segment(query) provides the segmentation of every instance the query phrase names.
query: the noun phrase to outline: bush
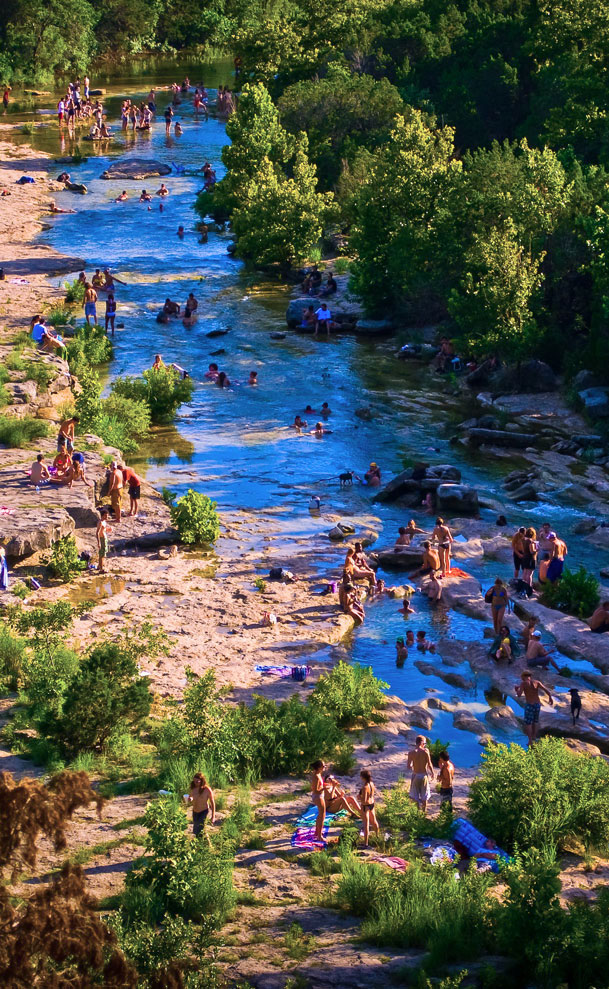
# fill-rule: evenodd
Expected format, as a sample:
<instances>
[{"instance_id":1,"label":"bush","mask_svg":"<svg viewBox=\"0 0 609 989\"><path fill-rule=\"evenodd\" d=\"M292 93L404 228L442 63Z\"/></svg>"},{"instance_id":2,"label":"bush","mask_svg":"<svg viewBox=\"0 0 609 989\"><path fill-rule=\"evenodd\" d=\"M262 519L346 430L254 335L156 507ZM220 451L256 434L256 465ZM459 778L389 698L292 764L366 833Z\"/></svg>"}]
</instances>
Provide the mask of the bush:
<instances>
[{"instance_id":1,"label":"bush","mask_svg":"<svg viewBox=\"0 0 609 989\"><path fill-rule=\"evenodd\" d=\"M331 716L310 704L303 704L297 694L278 704L271 699L255 696L252 706L241 705L237 707L224 704L216 686L213 670L200 677L187 670L189 684L184 693L184 703L180 714L164 721L157 732L156 741L167 772L177 765L194 765L195 761L203 761L211 778L222 775L231 780L253 780L285 773L305 771L315 758L344 754L346 746L352 758L352 748Z\"/></svg>"},{"instance_id":2,"label":"bush","mask_svg":"<svg viewBox=\"0 0 609 989\"><path fill-rule=\"evenodd\" d=\"M24 369L26 376L26 380L33 380L37 385L40 392L46 392L50 384L56 377L55 373L51 367L45 363L34 361L28 361L24 363Z\"/></svg>"},{"instance_id":3,"label":"bush","mask_svg":"<svg viewBox=\"0 0 609 989\"><path fill-rule=\"evenodd\" d=\"M79 427L80 432L92 432L99 436L108 445L116 447L126 454L135 452L138 448L138 442L148 434L150 423L150 416L148 408L144 403L125 399L112 395L105 399L101 399L101 385L98 375L86 364L78 377L83 391L76 397L76 410L80 420Z\"/></svg>"},{"instance_id":4,"label":"bush","mask_svg":"<svg viewBox=\"0 0 609 989\"><path fill-rule=\"evenodd\" d=\"M186 830L187 820L185 812L172 800L162 800L148 806L143 823L148 830L146 841L146 859L129 873L126 882L127 890L140 889L149 891L167 914L188 919L213 917L218 927L233 907L235 900L232 877L234 847L222 832L216 836L214 847L203 840L193 840Z\"/></svg>"},{"instance_id":5,"label":"bush","mask_svg":"<svg viewBox=\"0 0 609 989\"><path fill-rule=\"evenodd\" d=\"M474 867L456 878L454 866L436 867L415 863L403 874L386 873L377 865L363 863L349 855L343 863L343 876L337 890L337 900L350 911L365 918L361 930L362 938L378 945L427 948L435 960L447 962L475 957L484 951L490 928L488 917L490 908L487 890L494 880L491 875L478 873Z\"/></svg>"},{"instance_id":6,"label":"bush","mask_svg":"<svg viewBox=\"0 0 609 989\"><path fill-rule=\"evenodd\" d=\"M311 696L311 703L332 715L340 726L351 725L358 721L379 723L383 719L375 713L386 705L386 700L383 692L389 685L374 676L371 667L364 667L358 664L349 664L341 661L329 673L321 676Z\"/></svg>"},{"instance_id":7,"label":"bush","mask_svg":"<svg viewBox=\"0 0 609 989\"><path fill-rule=\"evenodd\" d=\"M65 281L63 287L65 290L65 300L67 304L79 303L83 303L85 290L84 282L83 282L76 279L71 282Z\"/></svg>"},{"instance_id":8,"label":"bush","mask_svg":"<svg viewBox=\"0 0 609 989\"><path fill-rule=\"evenodd\" d=\"M558 609L581 618L588 618L599 604L599 585L595 576L581 565L576 572L565 568L560 579L554 582L543 585L542 602L549 607Z\"/></svg>"},{"instance_id":9,"label":"bush","mask_svg":"<svg viewBox=\"0 0 609 989\"><path fill-rule=\"evenodd\" d=\"M25 655L26 641L14 635L6 624L0 622L0 689L12 691L17 690L24 668L26 659Z\"/></svg>"},{"instance_id":10,"label":"bush","mask_svg":"<svg viewBox=\"0 0 609 989\"><path fill-rule=\"evenodd\" d=\"M191 378L181 378L179 373L175 368L163 366L159 368L152 368L145 370L141 378L124 377L116 379L111 386L113 394L131 400L143 402L148 406L153 422L162 422L172 419L180 405L190 400L195 385Z\"/></svg>"},{"instance_id":11,"label":"bush","mask_svg":"<svg viewBox=\"0 0 609 989\"><path fill-rule=\"evenodd\" d=\"M218 538L220 531L219 519L216 509L217 505L206 496L193 490L189 489L186 495L182 496L175 505L170 506L172 524L177 527L181 541L186 544L214 542Z\"/></svg>"},{"instance_id":12,"label":"bush","mask_svg":"<svg viewBox=\"0 0 609 989\"><path fill-rule=\"evenodd\" d=\"M412 840L425 836L441 839L446 839L451 836L452 826L452 813L447 803L442 806L436 819L427 819L421 814L416 805L409 795L409 784L401 778L397 784L385 793L385 804L381 814L383 825L393 832L403 832Z\"/></svg>"},{"instance_id":13,"label":"bush","mask_svg":"<svg viewBox=\"0 0 609 989\"><path fill-rule=\"evenodd\" d=\"M52 546L51 557L46 560L52 575L61 579L62 583L68 583L85 570L88 564L80 559L74 536L65 536L56 541Z\"/></svg>"},{"instance_id":14,"label":"bush","mask_svg":"<svg viewBox=\"0 0 609 989\"><path fill-rule=\"evenodd\" d=\"M517 746L491 745L483 753L480 774L471 784L469 802L471 817L477 827L509 851L517 845L522 848L551 846L562 851L574 842L582 843L586 847L605 847L609 841L609 767L603 760L572 752L559 739L543 738L527 751Z\"/></svg>"},{"instance_id":15,"label":"bush","mask_svg":"<svg viewBox=\"0 0 609 989\"><path fill-rule=\"evenodd\" d=\"M87 367L107 363L111 360L113 353L112 343L101 325L85 325L77 328L74 336L67 343L67 357L71 372L79 377Z\"/></svg>"},{"instance_id":16,"label":"bush","mask_svg":"<svg viewBox=\"0 0 609 989\"><path fill-rule=\"evenodd\" d=\"M122 648L112 642L105 642L94 648L83 661L77 673L68 686L64 696L62 713L49 728L50 732L67 753L75 755L84 750L102 749L113 736L121 735L130 729L136 728L149 713L152 700L148 679L140 677L137 664Z\"/></svg>"},{"instance_id":17,"label":"bush","mask_svg":"<svg viewBox=\"0 0 609 989\"><path fill-rule=\"evenodd\" d=\"M36 439L48 436L48 426L45 421L28 417L22 419L0 416L0 445L16 448L22 447Z\"/></svg>"}]
</instances>

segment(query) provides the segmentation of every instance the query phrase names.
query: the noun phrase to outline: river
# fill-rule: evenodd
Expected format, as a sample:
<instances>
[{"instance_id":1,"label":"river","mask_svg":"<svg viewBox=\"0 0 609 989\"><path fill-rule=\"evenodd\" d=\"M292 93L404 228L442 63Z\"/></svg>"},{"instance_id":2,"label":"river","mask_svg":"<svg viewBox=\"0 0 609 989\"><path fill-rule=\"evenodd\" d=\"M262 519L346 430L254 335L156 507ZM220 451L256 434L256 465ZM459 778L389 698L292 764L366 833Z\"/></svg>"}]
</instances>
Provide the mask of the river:
<instances>
[{"instance_id":1,"label":"river","mask_svg":"<svg viewBox=\"0 0 609 989\"><path fill-rule=\"evenodd\" d=\"M381 533L379 546L391 545L406 514L393 506L373 505L366 487L338 489L338 473L351 468L361 475L374 459L387 479L415 460L455 464L480 492L497 497L499 478L514 467L514 461L495 461L448 442L455 424L470 413L463 400L441 390L431 391L419 369L396 360L396 339L365 342L348 336L318 341L289 332L283 341L271 340L271 332L286 329L284 316L291 289L246 271L226 250L231 234L210 233L208 244L200 244L193 204L200 179L174 174L165 179L170 191L161 213L156 196L150 209L137 201L140 189L156 190L161 182L102 181L100 175L116 154L153 159L197 169L208 159L222 177L221 150L227 139L222 121L195 119L191 99L179 106L174 119L183 123L184 135L167 139L161 116L150 134L120 134L120 104L123 97L144 98L151 85L160 86L189 74L194 83L203 80L213 96L219 83L232 83L227 61L205 66L168 66L151 75L113 78L104 101L119 142L108 157L94 155L81 165L68 167L74 180L86 182L90 193L83 198L67 192L56 195L59 205L77 209L77 214L52 217L41 239L60 252L86 259L87 271L107 266L128 285L119 287L115 356L108 375L139 374L158 353L188 369L196 384L192 402L182 408L174 428L162 429L132 462L146 471L147 480L182 493L191 486L217 500L220 510L239 507L270 513L287 543L297 537L319 547L320 577L329 560L322 539L332 524L324 514L370 518ZM406 626L395 600L370 605L365 625L332 653L370 664L407 703L420 700L427 687L481 716L493 699L481 677L472 691L457 690L435 677L424 676L413 666L414 650L403 669L396 669L394 643ZM586 512L559 504L511 506L503 499L510 526L550 521L569 541L572 555L597 569L598 553L587 543L571 535L573 525ZM410 628L425 628L432 639L444 636L475 641L482 640L485 624L441 607L432 612L427 599L417 593ZM476 763L481 752L475 735L454 729L450 713L438 713L432 734L448 741L459 764ZM309 403L317 410L323 401L330 403L332 435L321 440L296 436L284 427ZM189 330L179 320L163 326L154 317L167 295L183 303L191 290L199 300L198 322ZM22 139L59 157L70 152L70 142L62 141L55 121ZM510 576L508 565L473 561L461 564L488 586L496 575ZM211 359L227 371L234 387L224 392L203 379ZM311 491L322 497L322 517L316 518L307 508ZM360 407L370 407L372 418L365 422L353 413ZM259 373L256 389L245 384L251 369ZM429 527L429 516L409 511L419 524ZM126 187L130 200L116 205L113 200ZM229 327L227 335L209 339L208 332ZM156 99L160 113L169 100L161 91ZM487 508L481 516L492 522L496 513ZM183 240L176 235L179 224L187 229ZM568 661L571 668L593 667ZM40 103L50 113L55 103Z\"/></svg>"}]
</instances>

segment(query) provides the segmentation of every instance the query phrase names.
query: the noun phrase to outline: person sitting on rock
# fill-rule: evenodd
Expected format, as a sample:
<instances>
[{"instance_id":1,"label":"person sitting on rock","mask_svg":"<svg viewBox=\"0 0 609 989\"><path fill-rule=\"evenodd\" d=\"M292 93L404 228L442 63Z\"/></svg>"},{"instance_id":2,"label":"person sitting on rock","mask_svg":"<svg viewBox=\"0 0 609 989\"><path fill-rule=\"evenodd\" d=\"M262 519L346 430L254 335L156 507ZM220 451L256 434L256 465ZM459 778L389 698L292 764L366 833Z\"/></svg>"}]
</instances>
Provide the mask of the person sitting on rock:
<instances>
[{"instance_id":1,"label":"person sitting on rock","mask_svg":"<svg viewBox=\"0 0 609 989\"><path fill-rule=\"evenodd\" d=\"M345 569L352 580L362 580L368 582L372 589L376 583L376 574L368 564L362 550L361 543L356 543L355 548L349 548L346 555L345 564Z\"/></svg>"},{"instance_id":2,"label":"person sitting on rock","mask_svg":"<svg viewBox=\"0 0 609 989\"><path fill-rule=\"evenodd\" d=\"M498 634L493 641L489 655L499 663L504 658L509 664L513 663L517 646L515 641L511 635L508 626L502 625Z\"/></svg>"},{"instance_id":3,"label":"person sitting on rock","mask_svg":"<svg viewBox=\"0 0 609 989\"><path fill-rule=\"evenodd\" d=\"M355 620L356 624L362 624L365 618L365 613L358 596L356 587L351 583L344 584L344 598L343 611Z\"/></svg>"},{"instance_id":4,"label":"person sitting on rock","mask_svg":"<svg viewBox=\"0 0 609 989\"><path fill-rule=\"evenodd\" d=\"M423 544L422 567L414 575L429 576L429 583L428 596L431 602L440 601L442 594L442 588L438 578L440 571L440 559L437 550L432 547L430 541L426 540Z\"/></svg>"},{"instance_id":5,"label":"person sitting on rock","mask_svg":"<svg viewBox=\"0 0 609 989\"><path fill-rule=\"evenodd\" d=\"M332 273L329 273L326 283L325 287L319 291L319 297L322 298L329 297L337 292L337 284L334 278Z\"/></svg>"},{"instance_id":6,"label":"person sitting on rock","mask_svg":"<svg viewBox=\"0 0 609 989\"><path fill-rule=\"evenodd\" d=\"M549 655L555 648L546 649L540 641L541 635L541 631L535 631L532 635L528 644L525 657L527 665L531 667L541 667L546 670L550 664L560 673L560 668Z\"/></svg>"},{"instance_id":7,"label":"person sitting on rock","mask_svg":"<svg viewBox=\"0 0 609 989\"><path fill-rule=\"evenodd\" d=\"M310 329L314 328L316 320L315 315L314 309L313 305L310 305L303 311L301 323L301 328L306 329Z\"/></svg>"},{"instance_id":8,"label":"person sitting on rock","mask_svg":"<svg viewBox=\"0 0 609 989\"><path fill-rule=\"evenodd\" d=\"M44 462L44 454L38 454L36 460L32 465L30 475L30 483L33 485L38 486L50 480L51 475L48 468Z\"/></svg>"},{"instance_id":9,"label":"person sitting on rock","mask_svg":"<svg viewBox=\"0 0 609 989\"><path fill-rule=\"evenodd\" d=\"M603 601L593 613L588 622L591 631L597 633L609 632L609 601Z\"/></svg>"}]
</instances>

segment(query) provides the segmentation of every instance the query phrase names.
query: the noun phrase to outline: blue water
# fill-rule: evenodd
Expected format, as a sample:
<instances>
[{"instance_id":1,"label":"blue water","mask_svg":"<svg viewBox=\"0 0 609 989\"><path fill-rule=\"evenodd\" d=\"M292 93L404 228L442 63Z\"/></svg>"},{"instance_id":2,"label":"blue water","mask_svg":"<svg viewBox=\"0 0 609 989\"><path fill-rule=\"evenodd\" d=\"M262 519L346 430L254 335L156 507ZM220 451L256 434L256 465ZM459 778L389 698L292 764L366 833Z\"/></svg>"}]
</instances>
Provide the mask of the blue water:
<instances>
[{"instance_id":1,"label":"blue water","mask_svg":"<svg viewBox=\"0 0 609 989\"><path fill-rule=\"evenodd\" d=\"M308 538L319 551L319 575L338 570L338 553L325 542L329 513L366 517L380 533L379 546L393 543L399 525L412 516L425 528L431 520L421 512L372 504L371 493L361 485L339 490L337 475L350 468L362 476L372 459L380 464L387 479L415 460L458 465L465 481L496 498L500 480L514 465L494 462L449 441L455 424L469 414L461 399L422 387L419 370L396 360L396 340L365 342L348 337L317 341L288 332L285 341L271 341L272 331L286 331L284 313L292 289L252 273L226 253L231 234L210 232L208 243L200 244L193 204L201 182L196 177L172 175L163 179L172 193L163 203L155 196L150 206L136 202L142 187L156 191L161 179L138 182L101 180L100 175L118 153L199 168L207 159L222 177L221 150L227 140L223 122L195 118L190 100L176 111L185 134L167 139L162 120L146 136L121 134L118 118L111 120L121 144L108 156L93 157L70 171L73 179L86 182L90 192L85 198L63 191L56 196L58 204L78 210L76 214L52 217L42 239L61 252L85 259L87 272L107 266L128 284L117 288L118 309L114 359L108 375L138 374L152 363L156 353L187 368L196 384L192 402L183 408L174 426L157 431L140 464L150 481L179 492L194 486L218 501L220 509L243 508L270 511L278 533L287 539ZM430 685L445 698L457 697L482 718L487 706L481 681L477 697L468 697L437 678L424 677L413 665L414 651L402 670L395 670L394 642L406 625L395 600L370 605L365 625L353 635L350 653L354 659L370 664L406 702L420 700ZM416 595L417 615L406 621L435 639L445 636L472 641L483 639L484 623L440 608L433 612L424 596ZM547 518L566 537L584 512L557 504L514 508L504 501L509 524L539 524ZM317 410L323 401L330 402L332 434L321 440L296 434L285 427L310 403ZM437 713L432 735L450 738L457 758L476 762L481 750L474 735L452 729L452 715ZM178 320L159 325L154 317L168 295L183 304L191 290L199 300L198 321L189 330ZM510 576L510 565L478 560L458 564L488 585L496 575ZM233 387L224 392L203 378L212 359L229 374ZM585 541L570 538L572 557L598 568L598 553ZM204 79L213 98L213 85L228 81L224 67L208 67ZM307 511L311 491L322 496L321 517ZM115 86L107 105L111 114L118 115L121 95ZM43 139L64 154L57 131L50 130ZM370 407L372 419L365 422L354 414L359 407ZM144 98L150 85L148 80L128 95ZM228 335L209 339L207 332L229 327ZM245 384L251 370L258 371L258 387ZM117 205L113 200L126 187L130 199ZM187 229L183 241L176 234L179 224ZM486 509L482 516L492 522L496 513ZM159 95L157 103L161 110L167 101ZM467 664L458 671L469 675Z\"/></svg>"}]
</instances>

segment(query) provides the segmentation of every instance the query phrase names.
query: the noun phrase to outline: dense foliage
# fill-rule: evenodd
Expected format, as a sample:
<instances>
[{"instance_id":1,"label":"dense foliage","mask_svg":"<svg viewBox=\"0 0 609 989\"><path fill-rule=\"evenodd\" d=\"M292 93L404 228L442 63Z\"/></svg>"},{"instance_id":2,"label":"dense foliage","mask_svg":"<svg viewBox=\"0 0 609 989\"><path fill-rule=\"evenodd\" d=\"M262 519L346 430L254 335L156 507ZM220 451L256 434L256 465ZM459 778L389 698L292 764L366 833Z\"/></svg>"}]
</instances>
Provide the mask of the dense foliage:
<instances>
[{"instance_id":1,"label":"dense foliage","mask_svg":"<svg viewBox=\"0 0 609 989\"><path fill-rule=\"evenodd\" d=\"M341 661L328 673L321 676L310 698L310 703L333 716L339 726L344 727L350 726L359 721L367 725L372 721L382 720L378 713L387 704L383 692L389 685L375 677L371 667L365 667L358 664L349 664Z\"/></svg>"},{"instance_id":2,"label":"dense foliage","mask_svg":"<svg viewBox=\"0 0 609 989\"><path fill-rule=\"evenodd\" d=\"M155 422L162 422L172 419L180 405L190 400L195 385L191 378L181 378L179 372L171 366L145 369L141 378L117 378L112 385L112 400L122 399L127 400L121 406L128 407L129 403L133 402L147 406L151 420Z\"/></svg>"},{"instance_id":3,"label":"dense foliage","mask_svg":"<svg viewBox=\"0 0 609 989\"><path fill-rule=\"evenodd\" d=\"M598 581L593 573L580 566L576 572L565 568L560 578L553 583L544 585L542 597L543 603L550 607L559 609L583 619L589 618L598 606L600 599L600 589Z\"/></svg>"},{"instance_id":4,"label":"dense foliage","mask_svg":"<svg viewBox=\"0 0 609 989\"><path fill-rule=\"evenodd\" d=\"M480 773L470 785L470 812L475 825L507 849L552 846L563 850L574 843L605 850L609 843L609 768L604 760L576 754L567 748L560 739L543 738L533 747L526 750L518 746L492 745L485 750Z\"/></svg>"},{"instance_id":5,"label":"dense foliage","mask_svg":"<svg viewBox=\"0 0 609 989\"><path fill-rule=\"evenodd\" d=\"M178 530L182 542L188 544L212 543L218 538L220 531L219 519L216 509L216 503L204 495L189 488L187 494L178 499L176 503L170 505L171 520Z\"/></svg>"},{"instance_id":6,"label":"dense foliage","mask_svg":"<svg viewBox=\"0 0 609 989\"><path fill-rule=\"evenodd\" d=\"M65 536L54 542L48 562L48 566L52 575L59 578L64 583L68 583L87 568L86 562L81 559L73 536Z\"/></svg>"}]
</instances>

